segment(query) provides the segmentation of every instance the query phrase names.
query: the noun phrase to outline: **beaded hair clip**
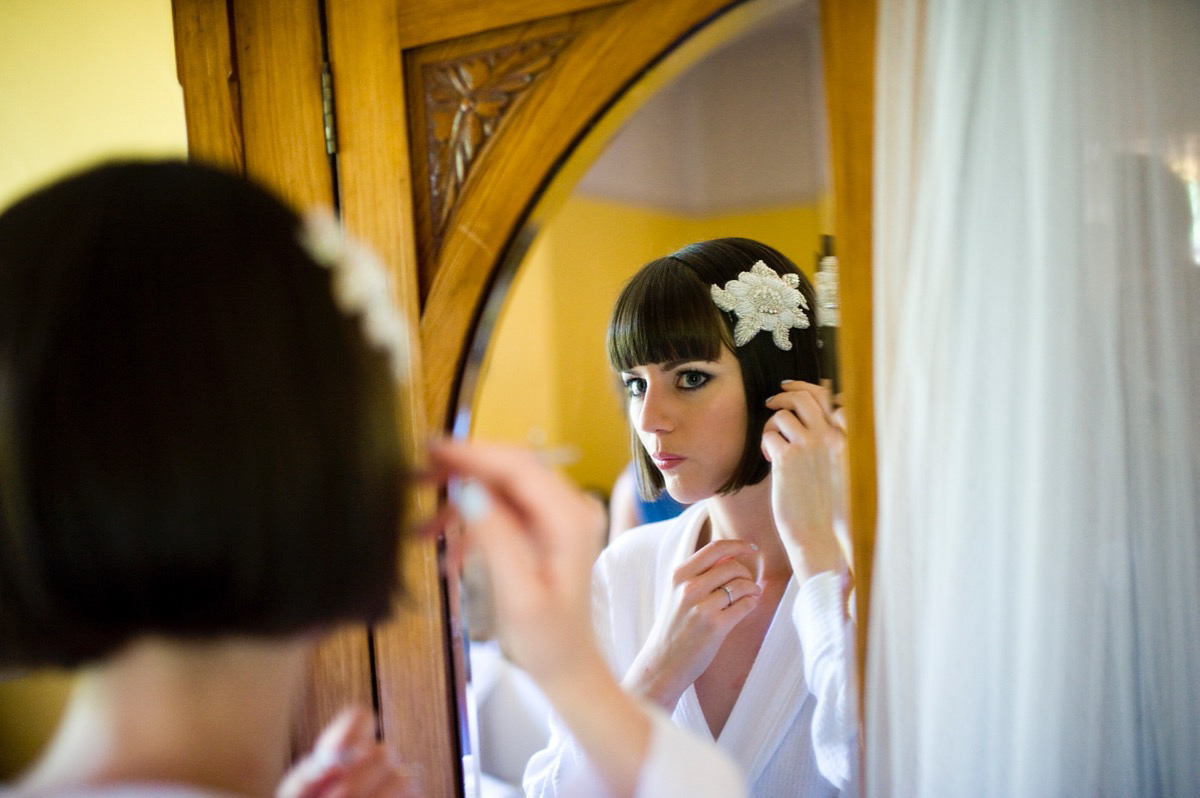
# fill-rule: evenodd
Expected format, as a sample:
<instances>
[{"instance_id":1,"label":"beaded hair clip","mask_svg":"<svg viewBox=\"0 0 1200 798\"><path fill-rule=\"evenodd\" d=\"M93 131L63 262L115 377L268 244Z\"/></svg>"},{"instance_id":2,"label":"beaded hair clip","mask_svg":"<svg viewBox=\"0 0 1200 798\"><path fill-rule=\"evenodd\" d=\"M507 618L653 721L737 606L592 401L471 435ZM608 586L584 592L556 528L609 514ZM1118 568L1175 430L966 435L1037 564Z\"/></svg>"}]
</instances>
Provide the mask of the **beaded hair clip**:
<instances>
[{"instance_id":1,"label":"beaded hair clip","mask_svg":"<svg viewBox=\"0 0 1200 798\"><path fill-rule=\"evenodd\" d=\"M734 344L739 347L747 343L760 331L770 331L776 346L785 351L793 348L788 334L792 328L805 329L809 327L808 302L799 289L799 276L793 273L779 275L760 259L747 271L741 272L736 280L727 281L724 289L714 284L711 288L712 298L720 309L734 313L738 318L734 332Z\"/></svg>"},{"instance_id":2,"label":"beaded hair clip","mask_svg":"<svg viewBox=\"0 0 1200 798\"><path fill-rule=\"evenodd\" d=\"M407 320L393 301L388 272L379 257L368 247L345 233L340 223L327 211L315 210L306 214L297 238L314 261L331 272L333 297L339 308L349 316L359 318L364 336L369 343L387 354L394 378L399 382L407 380L410 371L409 352L411 337Z\"/></svg>"}]
</instances>

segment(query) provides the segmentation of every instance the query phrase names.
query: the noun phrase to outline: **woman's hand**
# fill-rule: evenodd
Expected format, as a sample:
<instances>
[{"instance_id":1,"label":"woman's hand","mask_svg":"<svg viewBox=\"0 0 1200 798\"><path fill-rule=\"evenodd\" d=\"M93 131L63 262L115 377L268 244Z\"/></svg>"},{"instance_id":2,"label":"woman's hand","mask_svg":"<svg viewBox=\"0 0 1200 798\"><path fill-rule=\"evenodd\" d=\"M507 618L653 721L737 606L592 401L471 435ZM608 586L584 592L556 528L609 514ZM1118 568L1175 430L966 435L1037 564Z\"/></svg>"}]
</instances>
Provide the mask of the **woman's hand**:
<instances>
[{"instance_id":1,"label":"woman's hand","mask_svg":"<svg viewBox=\"0 0 1200 798\"><path fill-rule=\"evenodd\" d=\"M622 684L628 689L671 711L683 693L708 667L731 630L749 615L758 604L762 591L756 575L744 562L758 559L757 549L747 542L739 540L716 540L705 545L675 570L668 612L658 617L645 645L633 663Z\"/></svg>"},{"instance_id":2,"label":"woman's hand","mask_svg":"<svg viewBox=\"0 0 1200 798\"><path fill-rule=\"evenodd\" d=\"M765 426L762 441L762 453L772 465L772 505L776 523L798 581L802 583L810 576L825 571L841 571L847 567L847 558L834 531L844 507L844 428L840 416L832 410L832 398L826 389L809 383L792 381L784 383L782 392L767 400L767 406L776 411Z\"/></svg>"},{"instance_id":3,"label":"woman's hand","mask_svg":"<svg viewBox=\"0 0 1200 798\"><path fill-rule=\"evenodd\" d=\"M597 541L604 534L605 520L603 508L596 500L582 493L557 473L543 466L532 452L515 447L444 441L431 447L432 462L442 473L463 479L458 509L466 524L467 544L482 554L487 565L501 643L506 655L537 679L551 678L571 666L576 651L591 657L595 649L590 608L590 582Z\"/></svg>"},{"instance_id":4,"label":"woman's hand","mask_svg":"<svg viewBox=\"0 0 1200 798\"><path fill-rule=\"evenodd\" d=\"M650 746L651 720L616 683L594 637L591 615L591 575L597 540L603 532L605 520L602 505L538 462L533 453L512 447L443 441L431 446L431 463L443 475L464 480L458 503L469 543L482 554L489 572L500 640L507 655L531 675L548 697L614 795L633 795Z\"/></svg>"},{"instance_id":5,"label":"woman's hand","mask_svg":"<svg viewBox=\"0 0 1200 798\"><path fill-rule=\"evenodd\" d=\"M276 791L276 798L414 798L420 794L412 777L392 761L383 744L375 739L373 714L362 707L352 707L339 714L323 731L310 754L297 762L285 775Z\"/></svg>"}]
</instances>

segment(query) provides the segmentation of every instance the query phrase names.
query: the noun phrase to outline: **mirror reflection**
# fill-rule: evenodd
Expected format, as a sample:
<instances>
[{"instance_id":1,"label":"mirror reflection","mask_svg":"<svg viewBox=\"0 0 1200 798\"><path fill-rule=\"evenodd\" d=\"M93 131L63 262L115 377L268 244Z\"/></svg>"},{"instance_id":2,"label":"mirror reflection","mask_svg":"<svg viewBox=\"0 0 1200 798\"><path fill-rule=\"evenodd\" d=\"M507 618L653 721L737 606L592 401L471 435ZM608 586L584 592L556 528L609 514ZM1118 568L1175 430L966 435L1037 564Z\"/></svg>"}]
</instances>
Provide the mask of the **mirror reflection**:
<instances>
[{"instance_id":1,"label":"mirror reflection","mask_svg":"<svg viewBox=\"0 0 1200 798\"><path fill-rule=\"evenodd\" d=\"M657 693L651 678L629 686L674 714L676 722L712 736L749 770L754 795L836 795L846 769L820 761L843 756L844 732L814 746L812 724L824 707L804 680L794 611L801 581L771 522L770 479L757 483L750 474L734 480L737 500L706 507L729 474L695 484L680 468L661 469L668 491L659 502L640 502L630 421L647 449L662 448L664 421L650 420L651 396L705 386L688 396L731 396L732 420L705 404L688 423L725 434L705 434L699 447L759 456L742 431L752 422L761 433L766 411L747 412L742 371L748 358L767 364L761 371L817 384L821 374L818 322L813 284L832 233L820 36L815 3L792 2L715 50L656 94L619 131L554 217L539 230L526 231L532 243L519 265L495 322L470 396L463 397L471 437L531 444L609 507L610 528L590 531L598 557L625 529L684 509L660 507L670 497L696 505L679 519L674 547L624 543L624 559L602 559L602 568L621 571L604 585L613 592L611 645L625 649L613 666L620 672L639 670L673 684ZM695 243L729 237L750 240L694 247L691 256L706 281L726 285L761 259L780 275L797 266L810 328L790 330L793 351L784 354L767 330L743 347L719 348L716 358L680 351L682 362L665 371L644 350L614 371L604 348L609 319L623 288L643 265ZM554 740L545 700L495 642L481 578L468 563L466 577L473 757L466 765L469 795L520 796L526 771L533 794L554 795L554 775L572 755L569 741ZM682 613L683 599L660 588L677 566L696 559L694 581L721 583L707 592L722 611L740 601L747 623L734 622L709 653L683 661L666 656L664 606ZM664 294L638 293L642 321L656 308L678 309L682 285L667 281ZM845 608L840 576L827 584L835 608ZM640 481L646 483L662 463L648 462ZM647 328L640 337L663 342L665 333ZM637 579L626 573L634 563L650 570ZM780 389L755 384L753 390L770 396ZM794 404L794 395L778 401L772 411ZM778 692L789 681L796 695Z\"/></svg>"}]
</instances>

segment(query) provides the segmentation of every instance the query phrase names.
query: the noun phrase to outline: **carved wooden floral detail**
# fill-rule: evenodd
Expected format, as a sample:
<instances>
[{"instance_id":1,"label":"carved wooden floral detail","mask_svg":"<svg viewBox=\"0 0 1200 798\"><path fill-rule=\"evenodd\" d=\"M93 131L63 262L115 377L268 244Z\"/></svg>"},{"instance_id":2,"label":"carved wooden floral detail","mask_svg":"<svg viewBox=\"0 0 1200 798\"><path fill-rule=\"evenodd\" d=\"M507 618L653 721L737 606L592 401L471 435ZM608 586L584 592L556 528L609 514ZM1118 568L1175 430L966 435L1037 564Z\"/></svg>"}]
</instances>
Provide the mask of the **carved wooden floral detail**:
<instances>
[{"instance_id":1,"label":"carved wooden floral detail","mask_svg":"<svg viewBox=\"0 0 1200 798\"><path fill-rule=\"evenodd\" d=\"M570 40L570 36L560 35L540 40L512 45L450 61L424 65L423 72L425 91L432 230L435 250L439 249L446 226L477 156L522 94L532 87Z\"/></svg>"}]
</instances>

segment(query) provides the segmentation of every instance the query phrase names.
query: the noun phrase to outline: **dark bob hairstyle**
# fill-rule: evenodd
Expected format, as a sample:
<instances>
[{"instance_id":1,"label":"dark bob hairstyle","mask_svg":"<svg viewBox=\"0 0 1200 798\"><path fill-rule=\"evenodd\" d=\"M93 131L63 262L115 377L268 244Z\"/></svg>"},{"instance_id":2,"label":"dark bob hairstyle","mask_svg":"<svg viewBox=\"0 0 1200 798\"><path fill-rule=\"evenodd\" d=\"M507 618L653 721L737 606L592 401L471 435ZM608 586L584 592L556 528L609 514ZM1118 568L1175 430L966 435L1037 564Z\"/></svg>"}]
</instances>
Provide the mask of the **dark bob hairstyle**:
<instances>
[{"instance_id":1,"label":"dark bob hairstyle","mask_svg":"<svg viewBox=\"0 0 1200 798\"><path fill-rule=\"evenodd\" d=\"M627 284L617 301L608 327L607 348L610 365L618 371L676 360L718 360L722 345L734 353L741 367L748 410L748 420L742 459L720 492L729 493L762 481L771 469L760 449L762 430L773 412L765 407L766 399L779 392L782 381L790 379L818 383L821 376L813 286L792 261L772 247L746 238L724 238L693 243L670 255L647 263ZM809 328L790 330L791 351L780 350L769 332L760 332L740 348L734 345L735 314L718 309L711 295L712 285L722 287L761 260L778 274L793 273L799 275L799 289L808 302ZM655 499L661 494L665 483L638 438L636 430L631 428L632 446L644 499Z\"/></svg>"},{"instance_id":2,"label":"dark bob hairstyle","mask_svg":"<svg viewBox=\"0 0 1200 798\"><path fill-rule=\"evenodd\" d=\"M388 611L396 587L398 545L407 475L397 414L397 395L386 356L365 343L359 323L334 305L329 270L318 265L298 242L299 218L276 198L241 177L182 161L104 164L28 196L0 216L0 665L71 665L103 657L148 633L183 638L290 635L345 621L378 619Z\"/></svg>"}]
</instances>

